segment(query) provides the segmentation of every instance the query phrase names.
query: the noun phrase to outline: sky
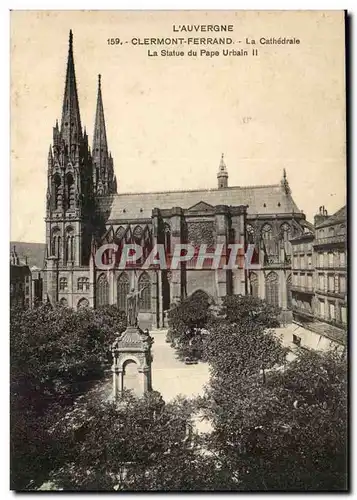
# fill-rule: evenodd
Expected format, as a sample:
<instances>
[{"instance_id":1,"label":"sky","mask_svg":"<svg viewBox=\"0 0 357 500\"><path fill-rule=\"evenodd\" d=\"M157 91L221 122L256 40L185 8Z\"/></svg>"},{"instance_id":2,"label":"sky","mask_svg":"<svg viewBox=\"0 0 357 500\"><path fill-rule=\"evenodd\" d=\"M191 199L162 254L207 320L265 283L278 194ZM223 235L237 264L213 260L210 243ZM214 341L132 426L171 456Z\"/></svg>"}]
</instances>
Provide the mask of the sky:
<instances>
[{"instance_id":1,"label":"sky","mask_svg":"<svg viewBox=\"0 0 357 500\"><path fill-rule=\"evenodd\" d=\"M65 80L69 30L73 29L75 65L82 124L86 126L91 144L94 124L98 73L102 74L102 90L108 141L113 157L119 192L137 192L216 187L220 155L224 153L229 175L229 185L279 184L285 167L294 200L310 222L321 204L332 214L346 203L344 18L342 11L290 11L286 12L222 11L148 12L138 11L11 11L11 240L43 243L45 236L45 203L47 183L47 156L56 119L60 121ZM194 45L193 50L209 49L221 51L218 57L188 57L188 45L172 48L186 51L183 57L148 57L148 50L156 50L154 46L132 45L132 38L177 37L230 36L236 43L233 47L249 49L248 57L222 56L223 46ZM173 25L233 25L233 33L173 33ZM301 44L283 45L261 45L258 40L262 38L279 37L298 38ZM245 38L256 40L259 54L254 58ZM108 38L120 38L122 45L108 45Z\"/></svg>"}]
</instances>

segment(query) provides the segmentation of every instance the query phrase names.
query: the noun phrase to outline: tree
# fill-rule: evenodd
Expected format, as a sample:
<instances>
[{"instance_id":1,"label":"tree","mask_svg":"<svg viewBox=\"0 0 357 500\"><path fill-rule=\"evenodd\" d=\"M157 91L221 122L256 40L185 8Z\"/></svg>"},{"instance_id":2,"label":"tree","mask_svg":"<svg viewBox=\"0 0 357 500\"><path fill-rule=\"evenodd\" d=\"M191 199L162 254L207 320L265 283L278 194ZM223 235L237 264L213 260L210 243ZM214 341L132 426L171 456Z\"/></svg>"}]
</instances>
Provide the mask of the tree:
<instances>
[{"instance_id":1,"label":"tree","mask_svg":"<svg viewBox=\"0 0 357 500\"><path fill-rule=\"evenodd\" d=\"M235 323L241 325L244 323L253 321L256 326L260 326L264 328L275 328L280 326L279 318L280 310L276 307L259 298L248 295L228 295L223 298L222 305L219 312L219 316L224 318L230 323Z\"/></svg>"},{"instance_id":2,"label":"tree","mask_svg":"<svg viewBox=\"0 0 357 500\"><path fill-rule=\"evenodd\" d=\"M210 363L212 377L216 384L222 384L228 386L238 378L262 371L263 378L266 370L284 362L287 350L282 347L280 340L274 334L272 326L278 324L277 318L278 310L268 305L263 301L249 296L227 296L223 301L222 306L217 315L210 318L207 327L210 334L205 338L203 358Z\"/></svg>"},{"instance_id":3,"label":"tree","mask_svg":"<svg viewBox=\"0 0 357 500\"><path fill-rule=\"evenodd\" d=\"M165 404L159 394L154 392L138 399L126 393L118 403L82 404L65 419L58 422L54 430L62 432L61 442L66 442L66 448L71 451L67 464L50 474L55 489L72 490L99 490L112 491L116 490L135 491L149 490L160 491L175 491L205 489L213 489L219 480L219 475L212 460L201 456L196 435L191 430L192 425L191 416L192 410L188 401L183 399Z\"/></svg>"},{"instance_id":4,"label":"tree","mask_svg":"<svg viewBox=\"0 0 357 500\"><path fill-rule=\"evenodd\" d=\"M207 446L236 481L236 489L250 491L273 490L345 490L347 485L346 475L347 413L346 390L346 367L343 361L331 354L320 354L307 352L281 370L270 370L264 383L257 374L236 379L230 387L213 383L206 396L203 404L215 430L207 439Z\"/></svg>"},{"instance_id":5,"label":"tree","mask_svg":"<svg viewBox=\"0 0 357 500\"><path fill-rule=\"evenodd\" d=\"M171 308L168 314L168 324L169 326L168 339L177 350L180 357L183 358L191 353L191 346L193 339L200 336L200 330L205 328L211 316L210 305L210 301L207 295L203 293L196 292L196 293L182 300ZM200 349L196 344L196 355L200 358Z\"/></svg>"},{"instance_id":6,"label":"tree","mask_svg":"<svg viewBox=\"0 0 357 500\"><path fill-rule=\"evenodd\" d=\"M217 318L212 318L208 326L209 334L205 340L204 357L211 365L211 378L204 397L198 403L201 410L210 421L214 430L206 439L206 447L216 458L235 485L232 489L251 491L272 490L322 490L346 488L346 369L344 361L332 354L303 353L293 362L286 364L285 359L286 352L271 328L277 324L278 311L257 298L233 296L225 299Z\"/></svg>"},{"instance_id":7,"label":"tree","mask_svg":"<svg viewBox=\"0 0 357 500\"><path fill-rule=\"evenodd\" d=\"M25 489L32 480L36 483L41 480L49 465L46 449L51 453L51 445L56 446L46 433L52 414L54 405L66 408L95 381L103 377L108 363L108 350L116 331L122 332L125 328L125 314L111 306L99 310L83 309L76 311L64 307L53 308L47 304L32 310L12 310L10 318L10 393L11 415L11 483L13 489Z\"/></svg>"}]
</instances>

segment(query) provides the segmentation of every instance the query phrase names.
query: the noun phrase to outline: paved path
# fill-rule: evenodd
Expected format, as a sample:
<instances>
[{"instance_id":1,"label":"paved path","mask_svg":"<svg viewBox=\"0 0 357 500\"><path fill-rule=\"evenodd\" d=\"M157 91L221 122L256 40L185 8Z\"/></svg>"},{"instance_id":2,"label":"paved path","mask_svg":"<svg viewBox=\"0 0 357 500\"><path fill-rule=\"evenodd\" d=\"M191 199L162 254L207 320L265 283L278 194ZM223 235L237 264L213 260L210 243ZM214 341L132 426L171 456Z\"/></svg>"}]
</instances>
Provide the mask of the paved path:
<instances>
[{"instance_id":1,"label":"paved path","mask_svg":"<svg viewBox=\"0 0 357 500\"><path fill-rule=\"evenodd\" d=\"M203 393L203 386L209 381L209 368L207 363L200 363L192 365L186 365L177 359L175 351L165 340L166 336L166 330L156 330L149 333L154 339L154 343L152 349L153 358L152 369L152 379L153 389L160 392L165 401L170 401L180 394L187 397L195 396Z\"/></svg>"}]
</instances>

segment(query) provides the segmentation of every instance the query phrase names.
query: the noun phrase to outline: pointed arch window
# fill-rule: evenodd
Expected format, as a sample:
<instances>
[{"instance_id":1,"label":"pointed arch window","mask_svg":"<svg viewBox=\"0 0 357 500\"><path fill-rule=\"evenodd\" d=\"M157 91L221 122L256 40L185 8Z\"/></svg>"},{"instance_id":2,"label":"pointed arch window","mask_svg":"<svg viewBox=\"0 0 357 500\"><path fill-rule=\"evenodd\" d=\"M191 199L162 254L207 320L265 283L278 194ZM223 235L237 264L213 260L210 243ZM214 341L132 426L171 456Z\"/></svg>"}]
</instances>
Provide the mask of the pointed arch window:
<instances>
[{"instance_id":1,"label":"pointed arch window","mask_svg":"<svg viewBox=\"0 0 357 500\"><path fill-rule=\"evenodd\" d=\"M127 273L122 273L119 277L117 283L117 304L119 309L125 311L126 311L127 307L126 301L128 293L129 293L130 283Z\"/></svg>"},{"instance_id":2,"label":"pointed arch window","mask_svg":"<svg viewBox=\"0 0 357 500\"><path fill-rule=\"evenodd\" d=\"M67 202L66 208L69 209L75 208L75 186L73 176L70 172L66 176L66 204Z\"/></svg>"},{"instance_id":3,"label":"pointed arch window","mask_svg":"<svg viewBox=\"0 0 357 500\"><path fill-rule=\"evenodd\" d=\"M68 302L66 298L62 298L59 303L60 303L60 306L63 307L68 307Z\"/></svg>"},{"instance_id":4,"label":"pointed arch window","mask_svg":"<svg viewBox=\"0 0 357 500\"><path fill-rule=\"evenodd\" d=\"M138 226L136 226L133 232L133 239L135 244L140 245L141 245L142 241L143 231L142 227Z\"/></svg>"},{"instance_id":5,"label":"pointed arch window","mask_svg":"<svg viewBox=\"0 0 357 500\"><path fill-rule=\"evenodd\" d=\"M169 255L171 254L171 233L170 226L167 224L165 224L164 229L164 242L166 254Z\"/></svg>"},{"instance_id":6,"label":"pointed arch window","mask_svg":"<svg viewBox=\"0 0 357 500\"><path fill-rule=\"evenodd\" d=\"M247 224L246 228L247 236L247 243L249 244L253 244L255 240L255 232L254 228L251 224Z\"/></svg>"},{"instance_id":7,"label":"pointed arch window","mask_svg":"<svg viewBox=\"0 0 357 500\"><path fill-rule=\"evenodd\" d=\"M53 183L54 203L54 209L58 209L62 208L62 191L61 178L59 174L55 174L53 179Z\"/></svg>"},{"instance_id":8,"label":"pointed arch window","mask_svg":"<svg viewBox=\"0 0 357 500\"><path fill-rule=\"evenodd\" d=\"M66 231L66 262L73 262L75 259L75 255L74 246L75 242L74 235L74 231L72 227L68 227Z\"/></svg>"},{"instance_id":9,"label":"pointed arch window","mask_svg":"<svg viewBox=\"0 0 357 500\"><path fill-rule=\"evenodd\" d=\"M109 286L108 281L105 275L103 274L98 278L97 285L97 306L99 307L104 306L109 304Z\"/></svg>"},{"instance_id":10,"label":"pointed arch window","mask_svg":"<svg viewBox=\"0 0 357 500\"><path fill-rule=\"evenodd\" d=\"M266 278L265 283L265 297L267 302L272 305L279 307L279 284L278 277L277 273L273 272L270 272Z\"/></svg>"},{"instance_id":11,"label":"pointed arch window","mask_svg":"<svg viewBox=\"0 0 357 500\"><path fill-rule=\"evenodd\" d=\"M146 226L143 232L143 257L142 259L143 263L147 259L153 248L151 232L148 226Z\"/></svg>"},{"instance_id":12,"label":"pointed arch window","mask_svg":"<svg viewBox=\"0 0 357 500\"><path fill-rule=\"evenodd\" d=\"M138 289L140 290L144 289L141 294L140 297L140 301L139 306L141 311L151 311L151 282L150 278L147 273L143 273L140 277L138 283Z\"/></svg>"},{"instance_id":13,"label":"pointed arch window","mask_svg":"<svg viewBox=\"0 0 357 500\"><path fill-rule=\"evenodd\" d=\"M283 223L280 228L280 232L281 238L283 241L289 241L290 237L291 229L290 225L287 223Z\"/></svg>"},{"instance_id":14,"label":"pointed arch window","mask_svg":"<svg viewBox=\"0 0 357 500\"><path fill-rule=\"evenodd\" d=\"M61 277L59 281L59 289L60 291L64 291L67 290L68 285L67 278L63 277Z\"/></svg>"},{"instance_id":15,"label":"pointed arch window","mask_svg":"<svg viewBox=\"0 0 357 500\"><path fill-rule=\"evenodd\" d=\"M52 232L51 245L51 255L56 257L59 258L61 257L61 241L60 230L59 228L55 228Z\"/></svg>"},{"instance_id":16,"label":"pointed arch window","mask_svg":"<svg viewBox=\"0 0 357 500\"><path fill-rule=\"evenodd\" d=\"M292 275L289 275L287 279L286 285L287 295L287 308L290 309L292 308L292 289L291 291L292 283Z\"/></svg>"},{"instance_id":17,"label":"pointed arch window","mask_svg":"<svg viewBox=\"0 0 357 500\"><path fill-rule=\"evenodd\" d=\"M117 230L115 234L115 237L118 242L122 239L125 233L126 229L122 226L120 226Z\"/></svg>"},{"instance_id":18,"label":"pointed arch window","mask_svg":"<svg viewBox=\"0 0 357 500\"><path fill-rule=\"evenodd\" d=\"M272 228L270 224L264 224L262 228L262 237L265 241L269 241L272 240Z\"/></svg>"},{"instance_id":19,"label":"pointed arch window","mask_svg":"<svg viewBox=\"0 0 357 500\"><path fill-rule=\"evenodd\" d=\"M259 297L259 283L258 276L256 273L252 272L250 274L250 294L254 297Z\"/></svg>"},{"instance_id":20,"label":"pointed arch window","mask_svg":"<svg viewBox=\"0 0 357 500\"><path fill-rule=\"evenodd\" d=\"M137 245L141 246L142 249L143 245L143 228L139 226L136 226L132 234L132 242ZM141 255L141 257L136 259L136 264L139 265L143 262L143 255Z\"/></svg>"},{"instance_id":21,"label":"pointed arch window","mask_svg":"<svg viewBox=\"0 0 357 500\"><path fill-rule=\"evenodd\" d=\"M77 305L77 309L81 309L90 307L89 306L89 302L88 299L84 298L83 298L79 300Z\"/></svg>"}]
</instances>

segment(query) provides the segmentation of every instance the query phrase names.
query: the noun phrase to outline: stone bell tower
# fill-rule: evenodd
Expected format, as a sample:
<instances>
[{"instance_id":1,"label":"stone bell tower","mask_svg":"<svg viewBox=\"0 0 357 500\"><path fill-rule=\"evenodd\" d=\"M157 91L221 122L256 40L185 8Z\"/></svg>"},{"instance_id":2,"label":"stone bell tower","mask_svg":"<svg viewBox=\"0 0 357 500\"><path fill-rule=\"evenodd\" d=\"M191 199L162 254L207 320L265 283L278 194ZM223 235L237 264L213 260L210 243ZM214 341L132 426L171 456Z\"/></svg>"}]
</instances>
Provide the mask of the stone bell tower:
<instances>
[{"instance_id":1,"label":"stone bell tower","mask_svg":"<svg viewBox=\"0 0 357 500\"><path fill-rule=\"evenodd\" d=\"M126 330L115 340L112 346L113 363L112 367L113 379L113 396L115 400L124 390L129 390L133 391L135 396L141 397L146 393L152 391L152 376L151 367L152 361L151 348L153 341L152 337L144 332L136 326L128 326Z\"/></svg>"}]
</instances>

